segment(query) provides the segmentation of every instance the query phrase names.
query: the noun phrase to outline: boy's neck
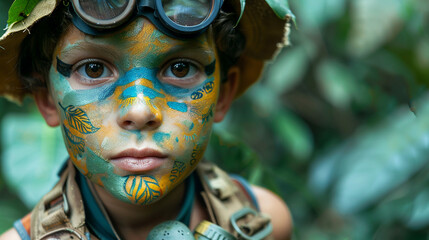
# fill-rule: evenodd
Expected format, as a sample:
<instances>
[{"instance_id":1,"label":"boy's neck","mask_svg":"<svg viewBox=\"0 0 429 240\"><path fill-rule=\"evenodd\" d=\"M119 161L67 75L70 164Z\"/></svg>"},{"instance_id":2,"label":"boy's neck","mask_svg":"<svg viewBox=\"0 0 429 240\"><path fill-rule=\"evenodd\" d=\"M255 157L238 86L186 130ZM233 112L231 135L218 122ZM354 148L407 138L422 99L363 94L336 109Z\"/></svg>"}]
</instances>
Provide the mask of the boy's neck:
<instances>
[{"instance_id":1,"label":"boy's neck","mask_svg":"<svg viewBox=\"0 0 429 240\"><path fill-rule=\"evenodd\" d=\"M115 229L122 238L123 239L145 239L152 228L165 221L174 220L178 215L180 211L184 197L185 191L185 183L183 182L175 188L175 189L162 199L150 205L144 206L135 205L124 202L114 197L100 186L94 184L94 189L107 212L111 221Z\"/></svg>"}]
</instances>

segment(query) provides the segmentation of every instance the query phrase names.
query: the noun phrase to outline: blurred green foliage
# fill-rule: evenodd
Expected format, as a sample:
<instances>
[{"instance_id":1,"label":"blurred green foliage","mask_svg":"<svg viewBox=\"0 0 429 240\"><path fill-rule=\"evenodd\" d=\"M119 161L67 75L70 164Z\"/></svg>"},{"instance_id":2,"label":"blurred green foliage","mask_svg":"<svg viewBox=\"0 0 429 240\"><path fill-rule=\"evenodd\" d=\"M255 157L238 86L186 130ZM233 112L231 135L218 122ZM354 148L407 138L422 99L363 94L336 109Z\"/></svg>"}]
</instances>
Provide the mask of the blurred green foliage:
<instances>
[{"instance_id":1,"label":"blurred green foliage","mask_svg":"<svg viewBox=\"0 0 429 240\"><path fill-rule=\"evenodd\" d=\"M350 0L290 0L290 6L296 17L297 27L292 29L291 38L292 45L280 52L275 62L269 65L263 79L235 102L225 120L217 125L205 156L228 170L246 176L252 183L265 186L277 193L288 203L293 216L295 228L294 238L315 240L334 239L428 239L429 213L429 157L429 108L426 103L429 99L426 89L429 78L429 2L425 0ZM19 134L12 139L5 133L13 121L25 118L41 121L30 100L21 108L0 99L1 146L0 201L0 232L10 227L13 220L25 214L31 206L30 198L10 173L21 155L4 157L14 141L25 141L33 135ZM43 136L38 144L48 144L58 155L58 133L47 133L41 130ZM1 1L0 9L7 9L7 1ZM6 22L5 12L0 11L0 20ZM35 175L36 182L50 182ZM28 131L34 131L30 123L26 123ZM34 151L48 148L36 147Z\"/></svg>"},{"instance_id":2,"label":"blurred green foliage","mask_svg":"<svg viewBox=\"0 0 429 240\"><path fill-rule=\"evenodd\" d=\"M428 239L426 230L429 225L428 191L426 187L428 182L429 125L426 88L429 80L429 1L395 0L378 1L368 0L347 1L343 0L289 1L297 20L297 28L292 29L292 46L281 52L274 63L268 66L266 74L261 81L236 102L226 121L215 129L219 139L226 139L227 143L216 145L209 156L219 162L223 166L246 176L254 183L269 187L285 199L291 210L295 224L295 239ZM242 164L248 163L247 168L240 168L232 164L240 156L247 156L249 160L241 160ZM241 149L241 155L237 153L237 148Z\"/></svg>"}]
</instances>

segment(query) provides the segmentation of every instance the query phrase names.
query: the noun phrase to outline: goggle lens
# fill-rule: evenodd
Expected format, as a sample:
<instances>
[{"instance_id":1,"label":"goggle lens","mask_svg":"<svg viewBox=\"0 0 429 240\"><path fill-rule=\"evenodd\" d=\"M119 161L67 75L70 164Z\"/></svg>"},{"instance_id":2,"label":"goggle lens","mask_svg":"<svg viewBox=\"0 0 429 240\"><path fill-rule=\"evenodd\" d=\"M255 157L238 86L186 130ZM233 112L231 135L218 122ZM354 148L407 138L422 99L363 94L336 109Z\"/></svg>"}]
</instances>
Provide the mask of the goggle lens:
<instances>
[{"instance_id":1,"label":"goggle lens","mask_svg":"<svg viewBox=\"0 0 429 240\"><path fill-rule=\"evenodd\" d=\"M212 5L212 1L202 0L162 0L163 9L168 18L172 20L175 23L182 26L195 26L200 24L206 20L212 11L213 6Z\"/></svg>"},{"instance_id":2,"label":"goggle lens","mask_svg":"<svg viewBox=\"0 0 429 240\"><path fill-rule=\"evenodd\" d=\"M96 3L92 0L79 0L79 4L84 12L86 14L89 16L99 20L110 20L115 18L121 15L125 10L128 5L129 1L127 0L97 0Z\"/></svg>"}]
</instances>

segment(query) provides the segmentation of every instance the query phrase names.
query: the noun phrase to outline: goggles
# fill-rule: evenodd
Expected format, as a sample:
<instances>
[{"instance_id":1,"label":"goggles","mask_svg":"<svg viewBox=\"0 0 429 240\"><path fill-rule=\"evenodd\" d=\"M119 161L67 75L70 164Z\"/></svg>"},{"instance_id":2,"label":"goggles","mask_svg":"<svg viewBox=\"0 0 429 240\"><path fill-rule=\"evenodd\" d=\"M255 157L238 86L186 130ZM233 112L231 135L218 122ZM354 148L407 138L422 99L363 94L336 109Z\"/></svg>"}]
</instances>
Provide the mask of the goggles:
<instances>
[{"instance_id":1,"label":"goggles","mask_svg":"<svg viewBox=\"0 0 429 240\"><path fill-rule=\"evenodd\" d=\"M165 34L171 37L180 38L187 38L196 36L204 32L214 20L218 14L224 0L70 0L73 7L69 9L73 16L73 23L78 29L87 34L94 35L101 35L115 30L125 25L136 17L141 16L145 16L160 30Z\"/></svg>"}]
</instances>

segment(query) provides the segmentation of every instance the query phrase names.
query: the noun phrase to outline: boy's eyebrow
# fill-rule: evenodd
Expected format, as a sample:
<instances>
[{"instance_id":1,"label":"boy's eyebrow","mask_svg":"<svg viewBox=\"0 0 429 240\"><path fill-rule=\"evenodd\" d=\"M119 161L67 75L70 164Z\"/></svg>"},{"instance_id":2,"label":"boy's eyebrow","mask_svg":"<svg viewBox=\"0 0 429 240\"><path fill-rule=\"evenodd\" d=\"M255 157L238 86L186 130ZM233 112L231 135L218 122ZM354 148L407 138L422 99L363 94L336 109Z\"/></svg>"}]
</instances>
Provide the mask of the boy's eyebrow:
<instances>
[{"instance_id":1,"label":"boy's eyebrow","mask_svg":"<svg viewBox=\"0 0 429 240\"><path fill-rule=\"evenodd\" d=\"M64 47L61 51L59 58L62 59L67 59L74 56L77 52L81 52L84 54L88 52L88 50L98 52L102 54L106 54L110 57L115 60L120 59L121 53L115 47L108 45L85 41L80 42ZM197 53L201 57L209 58L210 60L214 60L215 56L215 52L206 42L196 41L185 41L187 42L173 43L170 44L174 46L158 49L159 55L179 53L185 52L190 54Z\"/></svg>"},{"instance_id":2,"label":"boy's eyebrow","mask_svg":"<svg viewBox=\"0 0 429 240\"><path fill-rule=\"evenodd\" d=\"M114 48L107 45L103 45L95 43L84 41L86 42L80 42L77 44L72 44L69 46L64 48L61 52L61 58L67 58L75 54L76 51L82 51L86 52L89 50L95 51L100 53L109 55L113 59L118 59L119 55L118 51Z\"/></svg>"},{"instance_id":3,"label":"boy's eyebrow","mask_svg":"<svg viewBox=\"0 0 429 240\"><path fill-rule=\"evenodd\" d=\"M176 46L166 49L164 53L172 53L184 51L198 52L198 53L210 58L214 57L214 50L206 43L201 43L199 40L198 42L192 41L188 41L190 42L181 43L176 45Z\"/></svg>"}]
</instances>

